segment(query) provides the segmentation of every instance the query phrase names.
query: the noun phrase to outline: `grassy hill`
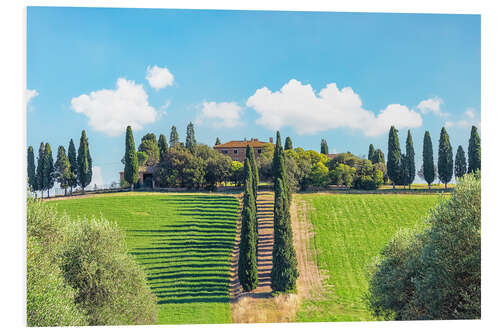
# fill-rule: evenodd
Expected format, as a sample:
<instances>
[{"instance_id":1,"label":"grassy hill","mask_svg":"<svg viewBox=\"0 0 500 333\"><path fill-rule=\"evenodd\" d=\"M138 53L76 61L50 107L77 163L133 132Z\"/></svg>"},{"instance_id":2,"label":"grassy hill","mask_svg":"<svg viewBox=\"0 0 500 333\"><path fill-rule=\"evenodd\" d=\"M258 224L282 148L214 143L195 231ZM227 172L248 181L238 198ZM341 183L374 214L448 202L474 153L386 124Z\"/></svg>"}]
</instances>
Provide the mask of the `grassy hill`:
<instances>
[{"instance_id":1,"label":"grassy hill","mask_svg":"<svg viewBox=\"0 0 500 333\"><path fill-rule=\"evenodd\" d=\"M444 196L436 195L349 195L299 194L294 196L294 200L305 201L306 217L313 227L314 235L311 245L316 253L316 262L324 276L322 295L302 302L301 307L297 315L297 321L362 321L373 320L363 301L363 296L368 286L366 267L400 228L408 228L421 225L430 208L434 207Z\"/></svg>"},{"instance_id":2,"label":"grassy hill","mask_svg":"<svg viewBox=\"0 0 500 333\"><path fill-rule=\"evenodd\" d=\"M55 205L58 211L65 212L71 217L86 216L102 216L117 223L126 233L126 240L129 250L146 271L150 286L158 298L159 313L158 324L231 323L231 312L229 302L229 268L232 250L234 244L239 203L237 199L231 196L198 194L176 195L157 194L153 195L127 193L119 195L105 195L79 199L48 201L50 205Z\"/></svg>"}]
</instances>

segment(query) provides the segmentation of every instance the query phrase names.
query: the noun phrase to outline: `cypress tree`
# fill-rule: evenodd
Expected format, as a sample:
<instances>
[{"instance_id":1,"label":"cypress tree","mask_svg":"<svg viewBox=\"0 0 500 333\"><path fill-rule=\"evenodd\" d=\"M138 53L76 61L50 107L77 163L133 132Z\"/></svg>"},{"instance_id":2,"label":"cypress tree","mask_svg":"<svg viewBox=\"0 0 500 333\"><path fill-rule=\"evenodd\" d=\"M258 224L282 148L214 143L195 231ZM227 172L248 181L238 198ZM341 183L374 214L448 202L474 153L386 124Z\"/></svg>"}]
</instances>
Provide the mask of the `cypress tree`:
<instances>
[{"instance_id":1,"label":"cypress tree","mask_svg":"<svg viewBox=\"0 0 500 333\"><path fill-rule=\"evenodd\" d=\"M85 194L85 187L89 185L91 181L92 177L92 162L85 130L82 130L78 152L77 161L78 168L77 172L78 182L82 189L82 193Z\"/></svg>"},{"instance_id":2,"label":"cypress tree","mask_svg":"<svg viewBox=\"0 0 500 333\"><path fill-rule=\"evenodd\" d=\"M55 169L55 173L57 182L59 182L61 188L65 189L65 197L67 194L67 187L69 187L71 168L69 160L66 154L65 148L63 146L59 146L58 149L57 159L54 165Z\"/></svg>"},{"instance_id":3,"label":"cypress tree","mask_svg":"<svg viewBox=\"0 0 500 333\"><path fill-rule=\"evenodd\" d=\"M49 143L48 142L45 146L44 153L43 170L43 182L44 186L43 190L47 190L47 197L51 197L49 192L52 187L53 187L55 179L54 165L52 153L51 148Z\"/></svg>"},{"instance_id":4,"label":"cypress tree","mask_svg":"<svg viewBox=\"0 0 500 333\"><path fill-rule=\"evenodd\" d=\"M216 146L221 144L221 142L218 136L216 139L215 146L216 144Z\"/></svg>"},{"instance_id":5,"label":"cypress tree","mask_svg":"<svg viewBox=\"0 0 500 333\"><path fill-rule=\"evenodd\" d=\"M70 196L71 194L72 196L73 188L77 186L77 182L78 166L76 150L72 139L70 139L68 150L68 159L70 163L70 172L71 170L69 183L70 191Z\"/></svg>"},{"instance_id":6,"label":"cypress tree","mask_svg":"<svg viewBox=\"0 0 500 333\"><path fill-rule=\"evenodd\" d=\"M467 173L467 167L465 153L461 145L459 145L457 151L455 159L455 177L456 179L460 178Z\"/></svg>"},{"instance_id":7,"label":"cypress tree","mask_svg":"<svg viewBox=\"0 0 500 333\"><path fill-rule=\"evenodd\" d=\"M253 180L251 164L249 159L247 158L244 163L245 183L245 188L243 201L241 233L239 258L238 263L238 275L240 283L245 291L249 291L255 289L258 283L257 254L257 241L256 226L257 222L256 218L255 201L255 195L253 192Z\"/></svg>"},{"instance_id":8,"label":"cypress tree","mask_svg":"<svg viewBox=\"0 0 500 333\"><path fill-rule=\"evenodd\" d=\"M299 276L299 272L297 268L297 261L295 249L293 245L293 236L291 226L289 207L286 190L286 188L281 177L278 177L276 187L274 209L274 227L273 264L271 274L271 287L273 291L280 292L294 292L296 289L296 280Z\"/></svg>"},{"instance_id":9,"label":"cypress tree","mask_svg":"<svg viewBox=\"0 0 500 333\"><path fill-rule=\"evenodd\" d=\"M186 140L185 144L186 148L192 152L193 152L196 147L196 142L194 129L194 125L190 122L187 127L186 134Z\"/></svg>"},{"instance_id":10,"label":"cypress tree","mask_svg":"<svg viewBox=\"0 0 500 333\"><path fill-rule=\"evenodd\" d=\"M138 180L138 162L132 130L131 126L127 126L126 135L125 160L124 175L124 179L131 185L131 189L133 192L134 185Z\"/></svg>"},{"instance_id":11,"label":"cypress tree","mask_svg":"<svg viewBox=\"0 0 500 333\"><path fill-rule=\"evenodd\" d=\"M404 154L402 154L400 159L400 163L399 170L400 174L398 178L399 183L405 187L408 183L409 185L409 162L408 157Z\"/></svg>"},{"instance_id":12,"label":"cypress tree","mask_svg":"<svg viewBox=\"0 0 500 333\"><path fill-rule=\"evenodd\" d=\"M249 159L251 168L252 170L253 190L256 198L258 193L259 173L253 148L248 145L247 144L246 151L246 159Z\"/></svg>"},{"instance_id":13,"label":"cypress tree","mask_svg":"<svg viewBox=\"0 0 500 333\"><path fill-rule=\"evenodd\" d=\"M35 190L37 191L41 191L41 196L43 199L44 181L44 161L45 157L44 152L45 146L43 142L41 142L38 153L37 163L36 174L36 185Z\"/></svg>"},{"instance_id":14,"label":"cypress tree","mask_svg":"<svg viewBox=\"0 0 500 333\"><path fill-rule=\"evenodd\" d=\"M328 145L326 139L321 139L320 153L325 155L329 153Z\"/></svg>"},{"instance_id":15,"label":"cypress tree","mask_svg":"<svg viewBox=\"0 0 500 333\"><path fill-rule=\"evenodd\" d=\"M424 136L423 149L423 168L424 178L428 184L429 190L431 187L431 183L435 180L436 174L435 167L433 159L433 152L432 143L429 131L426 131Z\"/></svg>"},{"instance_id":16,"label":"cypress tree","mask_svg":"<svg viewBox=\"0 0 500 333\"><path fill-rule=\"evenodd\" d=\"M395 189L395 185L399 182L399 177L401 173L400 166L401 152L399 142L398 133L397 129L393 126L391 126L389 134L388 145L387 173L389 178L393 184L393 189Z\"/></svg>"},{"instance_id":17,"label":"cypress tree","mask_svg":"<svg viewBox=\"0 0 500 333\"><path fill-rule=\"evenodd\" d=\"M159 158L160 162L161 162L165 161L167 156L168 150L168 144L167 144L165 135L161 134L159 137L158 143L159 149Z\"/></svg>"},{"instance_id":18,"label":"cypress tree","mask_svg":"<svg viewBox=\"0 0 500 333\"><path fill-rule=\"evenodd\" d=\"M376 163L374 162L375 154L375 149L373 145L374 144L370 144L369 146L368 159L369 160L373 163Z\"/></svg>"},{"instance_id":19,"label":"cypress tree","mask_svg":"<svg viewBox=\"0 0 500 333\"><path fill-rule=\"evenodd\" d=\"M285 142L284 150L292 150L293 148L293 146L291 138L288 136L287 135Z\"/></svg>"},{"instance_id":20,"label":"cypress tree","mask_svg":"<svg viewBox=\"0 0 500 333\"><path fill-rule=\"evenodd\" d=\"M406 142L406 152L405 156L407 160L405 164L405 166L407 169L407 180L406 178L409 188L410 189L411 189L411 185L413 182L415 178L416 173L415 162L415 154L414 150L412 137L409 129L408 132Z\"/></svg>"},{"instance_id":21,"label":"cypress tree","mask_svg":"<svg viewBox=\"0 0 500 333\"><path fill-rule=\"evenodd\" d=\"M476 126L471 126L471 132L469 141L468 152L468 173L471 173L477 170L481 170L481 151L480 138Z\"/></svg>"},{"instance_id":22,"label":"cypress tree","mask_svg":"<svg viewBox=\"0 0 500 333\"><path fill-rule=\"evenodd\" d=\"M453 175L453 167L454 169L453 161L453 157L452 148L450 142L449 137L444 127L443 127L441 131L439 143L438 164L438 173L440 181L444 183L447 189L447 183L452 179Z\"/></svg>"},{"instance_id":23,"label":"cypress tree","mask_svg":"<svg viewBox=\"0 0 500 333\"><path fill-rule=\"evenodd\" d=\"M27 155L27 182L31 192L36 190L36 176L35 165L33 147L29 145Z\"/></svg>"},{"instance_id":24,"label":"cypress tree","mask_svg":"<svg viewBox=\"0 0 500 333\"><path fill-rule=\"evenodd\" d=\"M285 157L283 148L281 144L281 139L279 130L278 132L277 130L276 143L273 158L272 165L272 169L274 185L274 191L277 192L277 179L280 178L282 179L285 193L286 193L287 203L290 201L291 195L288 185L287 176L285 166Z\"/></svg>"},{"instance_id":25,"label":"cypress tree","mask_svg":"<svg viewBox=\"0 0 500 333\"><path fill-rule=\"evenodd\" d=\"M179 143L179 137L175 126L172 126L170 136L169 144L171 148L175 148Z\"/></svg>"}]
</instances>

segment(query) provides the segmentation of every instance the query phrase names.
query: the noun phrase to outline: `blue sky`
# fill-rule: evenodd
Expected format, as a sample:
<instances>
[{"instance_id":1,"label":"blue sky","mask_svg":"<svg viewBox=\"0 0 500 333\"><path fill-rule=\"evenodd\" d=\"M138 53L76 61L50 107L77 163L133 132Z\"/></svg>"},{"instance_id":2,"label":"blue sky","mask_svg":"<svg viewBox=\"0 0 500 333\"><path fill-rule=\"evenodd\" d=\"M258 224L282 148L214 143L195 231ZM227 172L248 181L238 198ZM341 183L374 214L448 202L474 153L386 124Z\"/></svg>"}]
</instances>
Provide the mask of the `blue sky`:
<instances>
[{"instance_id":1,"label":"blue sky","mask_svg":"<svg viewBox=\"0 0 500 333\"><path fill-rule=\"evenodd\" d=\"M222 141L255 137L266 140L279 128L283 137L290 135L295 146L318 150L321 138L326 138L331 152L350 151L358 155L367 155L370 142L386 152L388 125L395 124L400 130L400 141L403 147L408 128L412 132L419 168L425 129L431 132L436 158L440 128L446 125L454 151L461 144L466 151L471 125L480 123L480 15L389 14L313 12L173 10L29 7L27 19L27 85L29 100L27 107L27 143L37 150L41 141L50 143L54 152L60 144L67 148L70 137L78 144L81 130L86 129L94 166L99 167L102 178L94 181L107 184L118 180L124 148L124 128L133 123L136 146L144 134L151 132L168 136L172 125L176 126L183 141L187 123L194 121L197 141L212 145L218 135Z\"/></svg>"}]
</instances>

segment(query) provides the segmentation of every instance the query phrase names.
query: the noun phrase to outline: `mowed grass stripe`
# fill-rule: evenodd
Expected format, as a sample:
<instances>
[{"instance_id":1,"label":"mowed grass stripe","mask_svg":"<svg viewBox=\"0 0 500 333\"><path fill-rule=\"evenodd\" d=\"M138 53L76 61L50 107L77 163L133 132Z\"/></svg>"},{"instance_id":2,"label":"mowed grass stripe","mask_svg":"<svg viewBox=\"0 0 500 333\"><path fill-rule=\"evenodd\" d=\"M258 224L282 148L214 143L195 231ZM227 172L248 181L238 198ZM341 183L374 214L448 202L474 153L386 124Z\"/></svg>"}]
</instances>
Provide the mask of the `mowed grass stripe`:
<instances>
[{"instance_id":1,"label":"mowed grass stripe","mask_svg":"<svg viewBox=\"0 0 500 333\"><path fill-rule=\"evenodd\" d=\"M336 194L331 195L313 194L294 195L294 200L305 200L307 209L306 216L313 227L314 233L312 245L317 254L316 261L323 275L324 296L315 299L305 300L302 304L297 317L297 321L360 321L373 320L362 298L368 287L367 267L399 229L415 227L421 225L430 208L434 207L441 199L442 195L358 195Z\"/></svg>"},{"instance_id":2,"label":"mowed grass stripe","mask_svg":"<svg viewBox=\"0 0 500 333\"><path fill-rule=\"evenodd\" d=\"M235 238L239 204L237 199L231 196L215 195L141 195L105 196L49 202L56 206L59 211L65 212L72 217L102 216L117 223L120 228L125 231L127 244L130 252L143 267L148 277L148 283L158 298L159 313L158 324L217 323L231 323L231 316L229 302L229 266Z\"/></svg>"}]
</instances>

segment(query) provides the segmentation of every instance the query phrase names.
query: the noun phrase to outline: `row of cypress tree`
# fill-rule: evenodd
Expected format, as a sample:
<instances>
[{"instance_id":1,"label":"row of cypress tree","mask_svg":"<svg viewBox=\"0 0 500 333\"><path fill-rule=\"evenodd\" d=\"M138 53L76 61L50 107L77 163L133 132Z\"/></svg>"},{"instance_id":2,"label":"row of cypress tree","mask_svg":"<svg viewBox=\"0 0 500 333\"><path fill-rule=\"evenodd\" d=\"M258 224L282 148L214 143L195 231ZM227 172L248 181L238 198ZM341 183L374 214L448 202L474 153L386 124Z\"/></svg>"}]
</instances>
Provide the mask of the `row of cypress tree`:
<instances>
[{"instance_id":1,"label":"row of cypress tree","mask_svg":"<svg viewBox=\"0 0 500 333\"><path fill-rule=\"evenodd\" d=\"M453 159L453 152L448 133L444 127L441 130L439 143L437 171L439 180L445 184L445 189L452 178L454 173L456 178L460 178L466 173L470 173L481 169L481 155L480 138L476 127L472 126L469 142L468 153L468 163L466 162L465 153L461 145L458 147L455 159L455 165ZM392 125L389 132L388 147L387 173L393 184L393 188L397 185L407 185L410 187L415 177L415 156L411 134L409 129L406 142L406 153L402 155L399 143L398 130ZM436 172L434 163L432 143L429 131L426 131L424 136L423 149L423 175L430 189L430 184L435 180Z\"/></svg>"},{"instance_id":2,"label":"row of cypress tree","mask_svg":"<svg viewBox=\"0 0 500 333\"><path fill-rule=\"evenodd\" d=\"M238 275L240 283L244 291L249 291L253 290L257 287L258 283L257 250L258 242L257 213L257 205L258 175L258 170L253 149L247 144L246 151L246 158L244 164L244 192L242 212L241 230L241 234L238 265Z\"/></svg>"},{"instance_id":3,"label":"row of cypress tree","mask_svg":"<svg viewBox=\"0 0 500 333\"><path fill-rule=\"evenodd\" d=\"M42 142L39 148L36 168L33 147L29 145L27 155L27 167L28 185L31 191L40 191L43 199L43 191L47 190L47 196L49 196L49 191L53 186L56 181L66 191L69 186L71 195L75 186L81 186L83 193L85 188L90 182L92 178L92 160L90 154L86 133L83 129L80 140L80 144L77 155L74 144L72 139L70 139L68 150L68 154L63 146L58 146L57 161L54 163L50 144Z\"/></svg>"}]
</instances>

